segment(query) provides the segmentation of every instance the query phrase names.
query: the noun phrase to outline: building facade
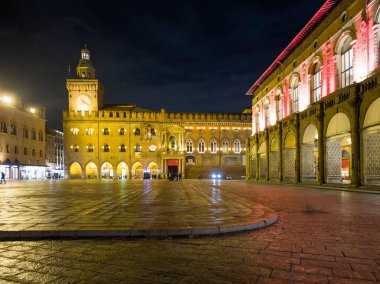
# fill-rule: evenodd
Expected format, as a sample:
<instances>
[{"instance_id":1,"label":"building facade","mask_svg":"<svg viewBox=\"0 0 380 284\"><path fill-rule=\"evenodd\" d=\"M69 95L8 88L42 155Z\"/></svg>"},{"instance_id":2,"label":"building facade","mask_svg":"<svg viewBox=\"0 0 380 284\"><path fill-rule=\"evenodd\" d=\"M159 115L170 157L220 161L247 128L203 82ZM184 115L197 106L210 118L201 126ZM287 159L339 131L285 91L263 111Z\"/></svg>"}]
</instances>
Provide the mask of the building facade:
<instances>
[{"instance_id":1,"label":"building facade","mask_svg":"<svg viewBox=\"0 0 380 284\"><path fill-rule=\"evenodd\" d=\"M46 170L45 157L45 109L24 105L18 97L9 95L2 95L0 98L0 171L5 173L6 179L22 179L26 180L33 179L44 179Z\"/></svg>"},{"instance_id":2,"label":"building facade","mask_svg":"<svg viewBox=\"0 0 380 284\"><path fill-rule=\"evenodd\" d=\"M328 0L308 23L246 93L253 96L252 103L252 135L247 146L248 153L247 176L253 180L287 182L349 184L353 186L366 185L380 185L380 88L379 69L380 65L379 42L380 13L378 0L367 1L361 0Z\"/></svg>"},{"instance_id":3,"label":"building facade","mask_svg":"<svg viewBox=\"0 0 380 284\"><path fill-rule=\"evenodd\" d=\"M64 148L63 141L63 132L54 129L48 128L46 130L46 157L47 171L46 176L47 178L58 179L64 177L64 155L63 146Z\"/></svg>"},{"instance_id":4,"label":"building facade","mask_svg":"<svg viewBox=\"0 0 380 284\"><path fill-rule=\"evenodd\" d=\"M214 173L235 178L240 178L245 175L245 141L251 134L251 114L181 113L167 112L163 109L156 111L140 108L135 105L107 105L103 103L104 95L103 86L95 76L95 70L91 63L89 50L85 48L81 52L81 58L77 67L77 79L67 79L66 85L68 92L69 109L63 112L63 118L65 165L66 178L117 178L121 179L149 177L154 178L166 178L180 175L184 178L208 178Z\"/></svg>"}]
</instances>

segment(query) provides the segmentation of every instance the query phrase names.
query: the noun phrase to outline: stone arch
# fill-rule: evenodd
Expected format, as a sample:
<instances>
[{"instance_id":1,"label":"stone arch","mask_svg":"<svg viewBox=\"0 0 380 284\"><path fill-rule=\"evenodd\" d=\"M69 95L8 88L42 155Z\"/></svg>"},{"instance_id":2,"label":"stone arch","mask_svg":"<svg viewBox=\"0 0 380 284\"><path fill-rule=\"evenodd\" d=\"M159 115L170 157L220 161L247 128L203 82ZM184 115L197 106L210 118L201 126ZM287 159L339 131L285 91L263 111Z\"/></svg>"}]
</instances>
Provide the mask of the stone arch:
<instances>
[{"instance_id":1,"label":"stone arch","mask_svg":"<svg viewBox=\"0 0 380 284\"><path fill-rule=\"evenodd\" d=\"M101 177L107 179L112 179L114 175L113 167L111 163L107 162L104 162L101 167Z\"/></svg>"},{"instance_id":2,"label":"stone arch","mask_svg":"<svg viewBox=\"0 0 380 284\"><path fill-rule=\"evenodd\" d=\"M143 177L144 170L143 168L143 164L142 166L141 162L135 162L132 167L132 177L135 179L142 179Z\"/></svg>"},{"instance_id":3,"label":"stone arch","mask_svg":"<svg viewBox=\"0 0 380 284\"><path fill-rule=\"evenodd\" d=\"M280 147L279 140L275 138L274 137L271 141L270 146L270 151L269 155L270 163L270 179L273 180L279 180L280 176Z\"/></svg>"},{"instance_id":4,"label":"stone arch","mask_svg":"<svg viewBox=\"0 0 380 284\"><path fill-rule=\"evenodd\" d=\"M284 163L283 162L284 170L284 181L288 181L295 182L296 180L296 137L294 131L291 130L286 133L284 141L283 159Z\"/></svg>"},{"instance_id":5,"label":"stone arch","mask_svg":"<svg viewBox=\"0 0 380 284\"><path fill-rule=\"evenodd\" d=\"M129 170L128 166L125 162L121 161L117 166L116 168L116 172L118 179L128 179L129 177Z\"/></svg>"},{"instance_id":6,"label":"stone arch","mask_svg":"<svg viewBox=\"0 0 380 284\"><path fill-rule=\"evenodd\" d=\"M159 174L159 170L158 165L154 162L150 162L147 166L147 170L148 170L152 179L157 179Z\"/></svg>"},{"instance_id":7,"label":"stone arch","mask_svg":"<svg viewBox=\"0 0 380 284\"><path fill-rule=\"evenodd\" d=\"M96 164L93 162L88 162L85 168L85 178L92 179L97 179L98 177L98 170Z\"/></svg>"},{"instance_id":8,"label":"stone arch","mask_svg":"<svg viewBox=\"0 0 380 284\"><path fill-rule=\"evenodd\" d=\"M266 180L267 172L267 144L265 141L261 143L259 148L257 157L259 161L259 179L262 180Z\"/></svg>"},{"instance_id":9,"label":"stone arch","mask_svg":"<svg viewBox=\"0 0 380 284\"><path fill-rule=\"evenodd\" d=\"M365 114L363 126L362 138L363 144L363 165L364 183L374 185L380 185L380 162L379 164L380 156L380 111L379 113L380 105L380 98L378 98L372 102Z\"/></svg>"},{"instance_id":10,"label":"stone arch","mask_svg":"<svg viewBox=\"0 0 380 284\"><path fill-rule=\"evenodd\" d=\"M352 163L350 159L351 155L351 127L350 122L348 117L345 113L339 112L332 117L328 123L326 134L326 158L327 180L328 183L350 183L351 167ZM349 153L348 157L346 156L342 157L342 153Z\"/></svg>"},{"instance_id":11,"label":"stone arch","mask_svg":"<svg viewBox=\"0 0 380 284\"><path fill-rule=\"evenodd\" d=\"M318 131L316 127L313 123L310 123L305 129L303 133L302 139L301 152L301 178L303 182L314 182L318 180Z\"/></svg>"},{"instance_id":12,"label":"stone arch","mask_svg":"<svg viewBox=\"0 0 380 284\"><path fill-rule=\"evenodd\" d=\"M82 168L78 162L72 162L69 168L69 175L70 179L81 179L82 177Z\"/></svg>"}]
</instances>

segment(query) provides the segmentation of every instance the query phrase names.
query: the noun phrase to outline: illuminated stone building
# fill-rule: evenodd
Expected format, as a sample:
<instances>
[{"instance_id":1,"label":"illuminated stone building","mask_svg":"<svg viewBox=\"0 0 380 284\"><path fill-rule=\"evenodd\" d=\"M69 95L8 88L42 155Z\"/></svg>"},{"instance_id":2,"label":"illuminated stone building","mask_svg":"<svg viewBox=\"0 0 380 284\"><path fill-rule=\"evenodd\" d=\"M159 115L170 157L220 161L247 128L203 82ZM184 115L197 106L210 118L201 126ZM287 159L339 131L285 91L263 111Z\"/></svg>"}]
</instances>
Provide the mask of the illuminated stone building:
<instances>
[{"instance_id":1,"label":"illuminated stone building","mask_svg":"<svg viewBox=\"0 0 380 284\"><path fill-rule=\"evenodd\" d=\"M363 185L380 185L380 68L379 43L380 9L378 0L366 1L362 0L340 1L328 0L253 85L246 94L252 95L252 135L248 147L247 177L262 181L282 181L286 182L350 184L354 186Z\"/></svg>"},{"instance_id":2,"label":"illuminated stone building","mask_svg":"<svg viewBox=\"0 0 380 284\"><path fill-rule=\"evenodd\" d=\"M55 179L59 178L64 177L64 163L63 140L63 132L54 129L48 128L46 130L46 160L47 168L46 177Z\"/></svg>"},{"instance_id":3,"label":"illuminated stone building","mask_svg":"<svg viewBox=\"0 0 380 284\"><path fill-rule=\"evenodd\" d=\"M5 173L6 179L44 179L46 167L45 160L45 109L24 105L18 97L9 95L0 95L0 171Z\"/></svg>"},{"instance_id":4,"label":"illuminated stone building","mask_svg":"<svg viewBox=\"0 0 380 284\"><path fill-rule=\"evenodd\" d=\"M66 177L71 178L141 178L145 177L158 178L164 178L181 174L183 178L209 178L214 172L224 176L230 176L234 178L240 178L245 175L245 141L251 134L251 115L246 113L236 114L194 113L179 113L167 112L163 109L156 111L140 108L135 105L107 105L103 103L104 95L103 86L95 76L95 70L91 64L89 51L85 48L81 52L81 58L77 67L77 79L67 79L66 85L68 92L69 109L63 113L64 148Z\"/></svg>"}]
</instances>

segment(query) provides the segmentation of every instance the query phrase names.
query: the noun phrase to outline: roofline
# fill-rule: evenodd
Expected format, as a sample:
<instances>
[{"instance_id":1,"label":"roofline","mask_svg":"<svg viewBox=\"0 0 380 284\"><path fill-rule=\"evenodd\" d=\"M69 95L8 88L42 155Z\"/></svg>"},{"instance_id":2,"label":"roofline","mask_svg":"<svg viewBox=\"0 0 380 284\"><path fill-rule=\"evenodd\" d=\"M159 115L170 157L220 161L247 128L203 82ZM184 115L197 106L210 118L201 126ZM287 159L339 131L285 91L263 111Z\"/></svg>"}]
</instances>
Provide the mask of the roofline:
<instances>
[{"instance_id":1,"label":"roofline","mask_svg":"<svg viewBox=\"0 0 380 284\"><path fill-rule=\"evenodd\" d=\"M317 12L288 45L273 62L266 70L256 81L252 86L246 93L246 95L252 95L255 90L262 84L264 80L268 78L271 73L277 68L277 65L281 65L281 61L285 59L302 41L310 32L316 25L320 23L323 18L336 4L339 0L327 0Z\"/></svg>"}]
</instances>

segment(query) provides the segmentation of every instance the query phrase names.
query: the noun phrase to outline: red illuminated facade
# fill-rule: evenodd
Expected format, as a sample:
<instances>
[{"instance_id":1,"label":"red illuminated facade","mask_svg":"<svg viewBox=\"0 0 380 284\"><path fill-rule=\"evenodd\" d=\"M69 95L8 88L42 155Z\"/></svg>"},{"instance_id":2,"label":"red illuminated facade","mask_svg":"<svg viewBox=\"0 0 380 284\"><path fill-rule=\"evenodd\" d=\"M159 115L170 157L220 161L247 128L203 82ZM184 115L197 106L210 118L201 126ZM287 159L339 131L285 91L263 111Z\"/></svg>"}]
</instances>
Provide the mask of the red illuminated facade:
<instances>
[{"instance_id":1,"label":"red illuminated facade","mask_svg":"<svg viewBox=\"0 0 380 284\"><path fill-rule=\"evenodd\" d=\"M375 110L380 105L379 92L377 85L380 62L378 28L380 24L379 1L338 1L328 0L260 77L256 81L248 91L246 95L253 95L252 106L252 137L250 141L250 162L247 168L247 176L252 179L261 180L300 182L380 185L380 150L374 150L380 138L380 116Z\"/></svg>"}]
</instances>

